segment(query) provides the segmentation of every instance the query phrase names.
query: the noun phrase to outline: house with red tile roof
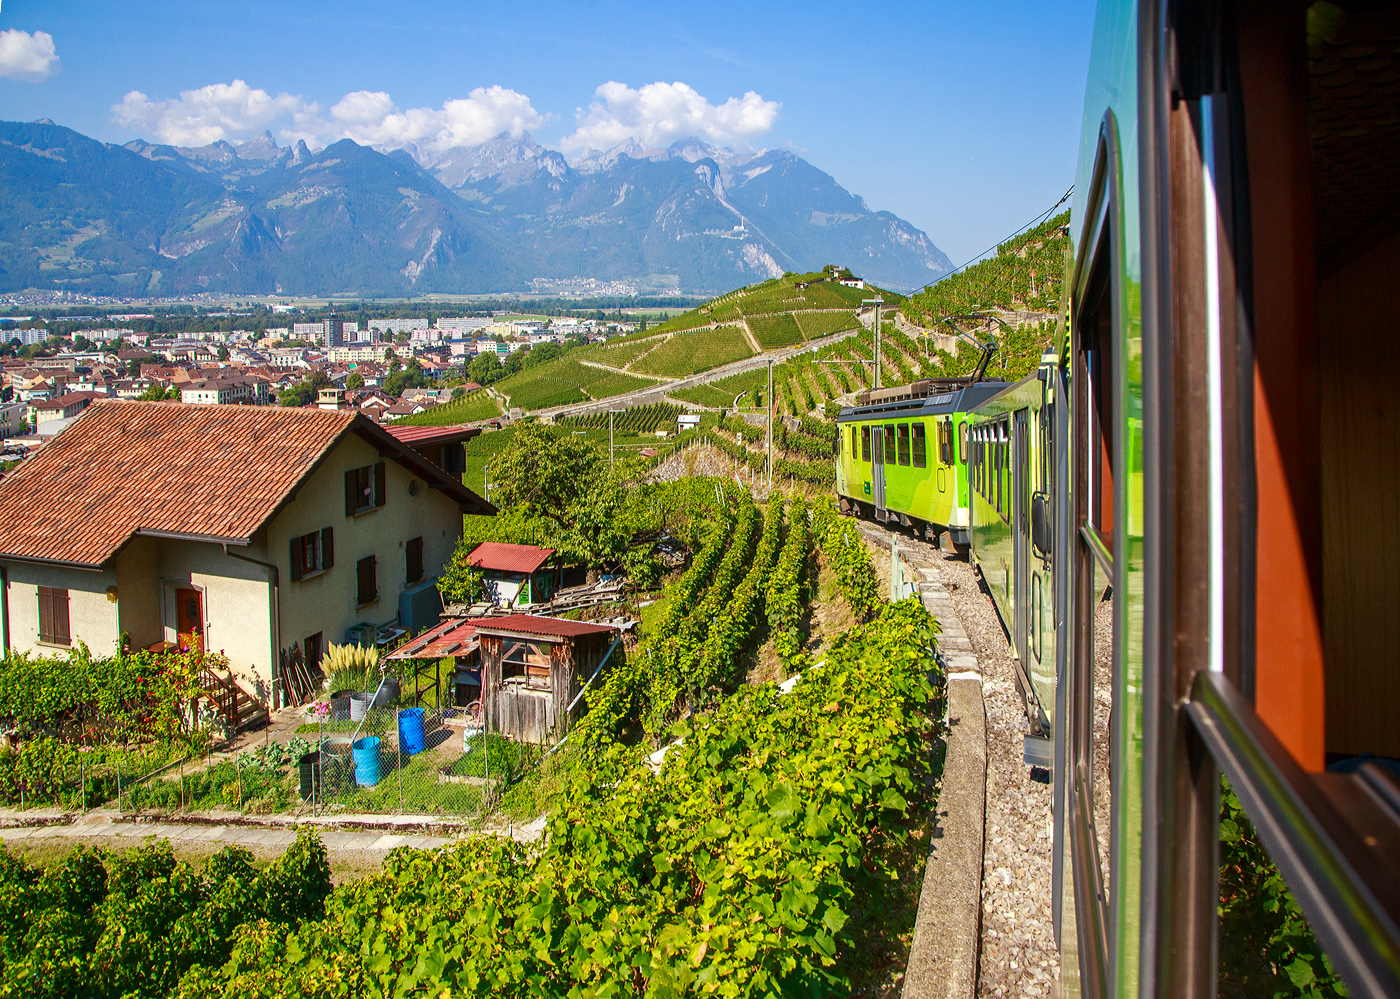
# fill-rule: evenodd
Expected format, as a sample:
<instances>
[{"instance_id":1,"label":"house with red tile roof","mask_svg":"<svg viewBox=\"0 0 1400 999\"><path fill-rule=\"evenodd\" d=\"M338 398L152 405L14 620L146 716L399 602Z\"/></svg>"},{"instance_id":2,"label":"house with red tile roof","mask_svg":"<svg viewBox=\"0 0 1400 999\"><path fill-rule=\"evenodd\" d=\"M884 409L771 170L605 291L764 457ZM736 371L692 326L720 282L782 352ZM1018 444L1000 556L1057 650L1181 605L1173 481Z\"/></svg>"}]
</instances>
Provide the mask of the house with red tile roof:
<instances>
[{"instance_id":1,"label":"house with red tile roof","mask_svg":"<svg viewBox=\"0 0 1400 999\"><path fill-rule=\"evenodd\" d=\"M84 643L99 655L115 652L123 635L135 646L187 641L193 633L210 649L224 651L236 671L266 688L293 649L315 664L329 642L341 643L355 625L393 623L404 605L416 607L460 539L463 513L491 514L495 509L449 474L355 411L102 400L91 405L47 445L0 482L0 623L6 649L42 654Z\"/></svg>"}]
</instances>

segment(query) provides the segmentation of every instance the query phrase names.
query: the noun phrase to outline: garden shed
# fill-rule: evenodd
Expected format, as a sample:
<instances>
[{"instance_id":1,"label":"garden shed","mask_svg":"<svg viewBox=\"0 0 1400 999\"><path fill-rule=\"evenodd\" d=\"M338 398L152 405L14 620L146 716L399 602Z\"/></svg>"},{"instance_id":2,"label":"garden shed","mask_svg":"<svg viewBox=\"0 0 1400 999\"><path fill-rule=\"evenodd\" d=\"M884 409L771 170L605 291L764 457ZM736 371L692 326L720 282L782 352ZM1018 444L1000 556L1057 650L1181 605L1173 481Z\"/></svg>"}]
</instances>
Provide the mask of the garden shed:
<instances>
[{"instance_id":1,"label":"garden shed","mask_svg":"<svg viewBox=\"0 0 1400 999\"><path fill-rule=\"evenodd\" d=\"M486 729L520 741L542 744L564 737L583 702L574 703L579 692L605 662L619 635L616 627L530 615L514 615L477 621L476 633L480 648L483 712Z\"/></svg>"},{"instance_id":2,"label":"garden shed","mask_svg":"<svg viewBox=\"0 0 1400 999\"><path fill-rule=\"evenodd\" d=\"M481 542L468 555L468 565L482 572L482 581L488 600L502 607L512 608L547 602L559 585L560 568L549 565L557 550L528 545L493 542Z\"/></svg>"},{"instance_id":3,"label":"garden shed","mask_svg":"<svg viewBox=\"0 0 1400 999\"><path fill-rule=\"evenodd\" d=\"M407 642L385 657L386 662L404 661L412 662L414 667L413 692L415 705L421 704L426 682L438 690L439 704L444 706L465 707L478 699L480 694L479 642L474 624L459 618L451 618ZM452 660L444 685L443 661Z\"/></svg>"}]
</instances>

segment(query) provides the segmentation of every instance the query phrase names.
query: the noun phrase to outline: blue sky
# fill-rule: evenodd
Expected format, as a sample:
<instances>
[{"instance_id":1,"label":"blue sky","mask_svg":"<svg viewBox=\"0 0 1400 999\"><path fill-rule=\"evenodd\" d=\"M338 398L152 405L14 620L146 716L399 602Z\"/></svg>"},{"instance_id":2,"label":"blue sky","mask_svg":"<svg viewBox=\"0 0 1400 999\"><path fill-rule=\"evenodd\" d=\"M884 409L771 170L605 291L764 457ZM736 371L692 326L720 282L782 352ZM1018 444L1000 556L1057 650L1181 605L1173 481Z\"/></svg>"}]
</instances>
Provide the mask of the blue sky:
<instances>
[{"instance_id":1,"label":"blue sky","mask_svg":"<svg viewBox=\"0 0 1400 999\"><path fill-rule=\"evenodd\" d=\"M44 116L102 140L241 138L267 127L282 143L301 134L314 145L346 135L382 146L415 142L421 150L473 140L489 131L528 129L540 143L574 154L625 137L663 144L687 130L737 148L791 147L877 209L890 210L920 227L959 264L1050 206L1072 182L1093 14L1089 0L977 4L938 2L912 4L661 2L368 3L361 0L205 3L6 0L0 8L0 117L25 121Z\"/></svg>"}]
</instances>

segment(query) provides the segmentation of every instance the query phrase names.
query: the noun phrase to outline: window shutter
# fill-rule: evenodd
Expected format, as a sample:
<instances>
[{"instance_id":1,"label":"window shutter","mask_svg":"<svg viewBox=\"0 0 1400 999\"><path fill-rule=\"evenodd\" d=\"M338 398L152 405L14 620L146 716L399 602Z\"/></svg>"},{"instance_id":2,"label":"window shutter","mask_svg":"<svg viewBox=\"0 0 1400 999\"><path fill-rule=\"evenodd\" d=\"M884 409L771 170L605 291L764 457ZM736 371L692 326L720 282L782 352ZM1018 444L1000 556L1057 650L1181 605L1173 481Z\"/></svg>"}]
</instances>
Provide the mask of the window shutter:
<instances>
[{"instance_id":1,"label":"window shutter","mask_svg":"<svg viewBox=\"0 0 1400 999\"><path fill-rule=\"evenodd\" d=\"M294 582L299 581L303 578L304 558L304 539L301 535L291 539L290 546L291 580Z\"/></svg>"},{"instance_id":2,"label":"window shutter","mask_svg":"<svg viewBox=\"0 0 1400 999\"><path fill-rule=\"evenodd\" d=\"M52 599L54 626L54 641L61 644L68 644L71 640L69 618L69 606L68 591L64 589L54 589L52 593Z\"/></svg>"},{"instance_id":3,"label":"window shutter","mask_svg":"<svg viewBox=\"0 0 1400 999\"><path fill-rule=\"evenodd\" d=\"M423 578L423 540L421 536L408 540L405 545L406 557L406 583L411 584L416 583Z\"/></svg>"},{"instance_id":4,"label":"window shutter","mask_svg":"<svg viewBox=\"0 0 1400 999\"><path fill-rule=\"evenodd\" d=\"M367 559L368 565L368 573L369 593L368 600L372 601L377 599L377 560L375 556L371 556Z\"/></svg>"},{"instance_id":5,"label":"window shutter","mask_svg":"<svg viewBox=\"0 0 1400 999\"><path fill-rule=\"evenodd\" d=\"M333 528L328 526L322 530L321 534L322 556L322 569L328 570L334 566L334 555Z\"/></svg>"},{"instance_id":6,"label":"window shutter","mask_svg":"<svg viewBox=\"0 0 1400 999\"><path fill-rule=\"evenodd\" d=\"M353 469L345 473L345 511L347 517L353 517L358 507L357 482L357 470Z\"/></svg>"},{"instance_id":7,"label":"window shutter","mask_svg":"<svg viewBox=\"0 0 1400 999\"><path fill-rule=\"evenodd\" d=\"M54 641L53 614L53 600L52 591L49 587L39 586L37 590L38 596L39 622L39 637L41 641Z\"/></svg>"},{"instance_id":8,"label":"window shutter","mask_svg":"<svg viewBox=\"0 0 1400 999\"><path fill-rule=\"evenodd\" d=\"M383 507L386 502L386 463L381 461L376 463L374 467L374 507Z\"/></svg>"}]
</instances>

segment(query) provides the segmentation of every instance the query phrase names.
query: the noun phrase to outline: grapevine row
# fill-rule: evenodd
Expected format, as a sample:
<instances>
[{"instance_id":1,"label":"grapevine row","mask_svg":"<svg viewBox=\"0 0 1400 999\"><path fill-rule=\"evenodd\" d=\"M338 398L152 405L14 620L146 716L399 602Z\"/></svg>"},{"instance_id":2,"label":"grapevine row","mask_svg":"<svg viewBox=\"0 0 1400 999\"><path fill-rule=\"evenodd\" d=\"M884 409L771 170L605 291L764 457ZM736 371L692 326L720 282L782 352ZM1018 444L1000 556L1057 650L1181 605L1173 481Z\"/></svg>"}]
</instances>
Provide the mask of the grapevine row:
<instances>
[{"instance_id":1,"label":"grapevine row","mask_svg":"<svg viewBox=\"0 0 1400 999\"><path fill-rule=\"evenodd\" d=\"M881 603L878 581L869 552L857 528L850 520L838 517L828 506L818 510L817 525L817 539L827 562L836 576L838 588L859 620L864 620L872 616Z\"/></svg>"},{"instance_id":2,"label":"grapevine row","mask_svg":"<svg viewBox=\"0 0 1400 999\"><path fill-rule=\"evenodd\" d=\"M806 602L807 589L804 585L807 566L810 556L810 522L806 502L794 500L790 511L788 537L767 588L766 599L767 616L777 653L786 668L791 670L798 661L802 646L801 620Z\"/></svg>"},{"instance_id":3,"label":"grapevine row","mask_svg":"<svg viewBox=\"0 0 1400 999\"><path fill-rule=\"evenodd\" d=\"M783 517L782 503L775 499L769 502L762 535L752 566L725 608L714 620L707 635L695 681L697 688L728 687L735 681L740 660L754 633L761 614L766 586L780 542Z\"/></svg>"}]
</instances>

